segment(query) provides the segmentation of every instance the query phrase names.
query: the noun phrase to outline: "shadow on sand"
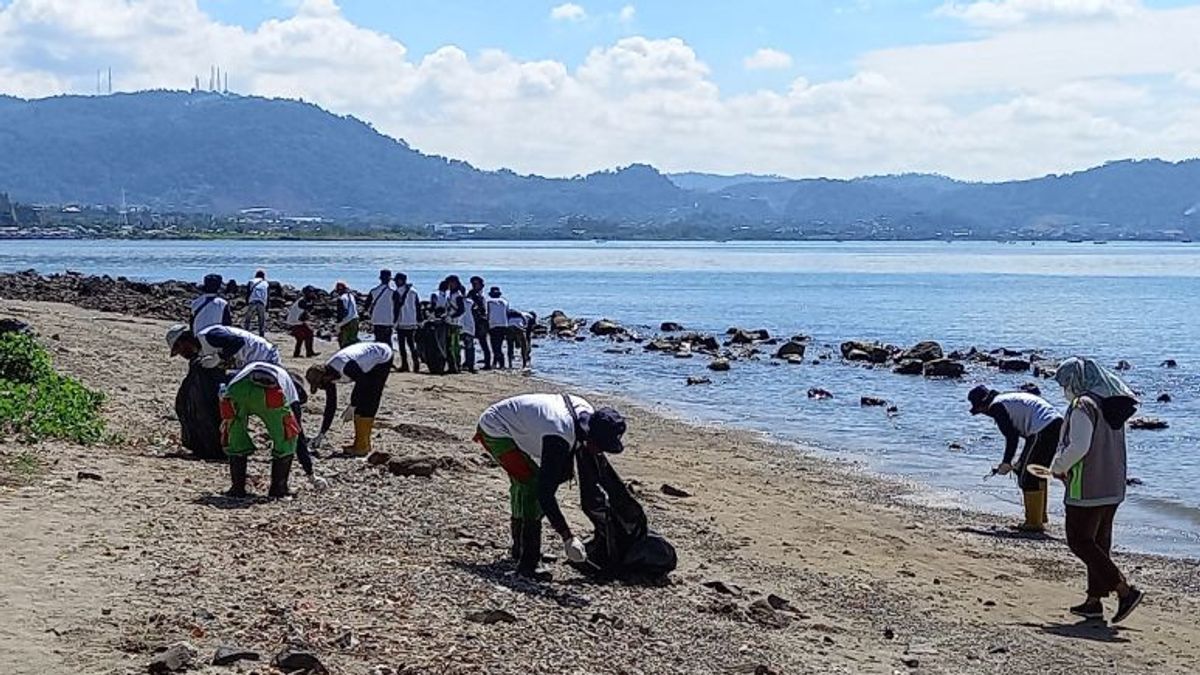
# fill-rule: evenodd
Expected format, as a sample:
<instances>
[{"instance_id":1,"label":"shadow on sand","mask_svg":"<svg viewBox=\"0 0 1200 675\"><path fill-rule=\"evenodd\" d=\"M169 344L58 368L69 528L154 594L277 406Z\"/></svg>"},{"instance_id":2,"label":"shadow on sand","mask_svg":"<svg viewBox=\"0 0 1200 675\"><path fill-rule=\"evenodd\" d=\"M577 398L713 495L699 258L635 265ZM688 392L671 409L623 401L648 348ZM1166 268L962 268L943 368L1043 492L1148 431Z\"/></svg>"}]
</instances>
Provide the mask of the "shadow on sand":
<instances>
[{"instance_id":1,"label":"shadow on sand","mask_svg":"<svg viewBox=\"0 0 1200 675\"><path fill-rule=\"evenodd\" d=\"M1111 643L1130 643L1129 639L1121 635L1123 629L1108 624L1102 619L1085 619L1074 624L1056 623L1039 624L1033 623L1025 623L1017 624L1025 627L1034 628L1044 633L1074 639Z\"/></svg>"},{"instance_id":2,"label":"shadow on sand","mask_svg":"<svg viewBox=\"0 0 1200 675\"><path fill-rule=\"evenodd\" d=\"M969 526L958 527L960 532L974 535L991 537L997 539L1031 541L1060 541L1060 539L1046 533L1026 532L1009 528L996 527L988 528L984 528Z\"/></svg>"},{"instance_id":3,"label":"shadow on sand","mask_svg":"<svg viewBox=\"0 0 1200 675\"><path fill-rule=\"evenodd\" d=\"M243 498L232 498L220 493L208 493L191 500L196 504L224 510L233 510L246 509L276 501L265 496L257 496L253 495Z\"/></svg>"},{"instance_id":4,"label":"shadow on sand","mask_svg":"<svg viewBox=\"0 0 1200 675\"><path fill-rule=\"evenodd\" d=\"M531 581L517 576L513 562L502 560L485 563L476 563L454 560L449 563L456 568L476 576L484 580L504 587L516 592L549 599L564 607L581 608L590 606L590 600L571 591L562 589L563 586L574 586L591 585L586 580L572 579L564 583Z\"/></svg>"}]
</instances>

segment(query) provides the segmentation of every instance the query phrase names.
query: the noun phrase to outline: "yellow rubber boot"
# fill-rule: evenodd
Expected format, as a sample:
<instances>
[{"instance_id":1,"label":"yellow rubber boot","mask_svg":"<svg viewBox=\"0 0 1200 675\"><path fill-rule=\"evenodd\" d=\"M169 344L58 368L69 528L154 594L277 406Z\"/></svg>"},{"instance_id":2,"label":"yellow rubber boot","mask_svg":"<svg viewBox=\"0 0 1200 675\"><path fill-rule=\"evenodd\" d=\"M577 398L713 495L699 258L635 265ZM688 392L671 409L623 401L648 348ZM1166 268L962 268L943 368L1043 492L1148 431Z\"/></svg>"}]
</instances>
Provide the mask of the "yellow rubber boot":
<instances>
[{"instance_id":1,"label":"yellow rubber boot","mask_svg":"<svg viewBox=\"0 0 1200 675\"><path fill-rule=\"evenodd\" d=\"M1025 513L1025 522L1016 528L1025 532L1044 532L1044 514L1046 507L1046 492L1042 490L1023 492Z\"/></svg>"},{"instance_id":2,"label":"yellow rubber boot","mask_svg":"<svg viewBox=\"0 0 1200 675\"><path fill-rule=\"evenodd\" d=\"M350 454L363 457L369 454L371 450L371 435L373 430L374 418L355 416L354 420L355 430L354 442Z\"/></svg>"}]
</instances>

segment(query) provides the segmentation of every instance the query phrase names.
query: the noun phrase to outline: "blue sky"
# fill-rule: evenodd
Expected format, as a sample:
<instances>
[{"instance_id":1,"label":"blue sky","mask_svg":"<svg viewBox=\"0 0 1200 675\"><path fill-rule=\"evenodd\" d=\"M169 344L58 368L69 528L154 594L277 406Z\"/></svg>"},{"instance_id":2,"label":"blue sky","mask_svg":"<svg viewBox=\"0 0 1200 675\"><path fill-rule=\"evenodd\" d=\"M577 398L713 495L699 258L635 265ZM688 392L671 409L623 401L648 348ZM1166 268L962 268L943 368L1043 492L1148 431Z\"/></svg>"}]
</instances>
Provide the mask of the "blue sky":
<instances>
[{"instance_id":1,"label":"blue sky","mask_svg":"<svg viewBox=\"0 0 1200 675\"><path fill-rule=\"evenodd\" d=\"M967 179L994 180L1067 172L1122 158L1192 158L1200 150L1200 0L568 0L0 0L0 93L26 97L95 93L95 72L113 68L115 90L186 89L216 66L230 73L230 88L237 94L304 99L335 113L353 115L425 152L467 160L483 168L568 176L645 161L667 171L752 172L837 177L900 172L934 172Z\"/></svg>"}]
</instances>

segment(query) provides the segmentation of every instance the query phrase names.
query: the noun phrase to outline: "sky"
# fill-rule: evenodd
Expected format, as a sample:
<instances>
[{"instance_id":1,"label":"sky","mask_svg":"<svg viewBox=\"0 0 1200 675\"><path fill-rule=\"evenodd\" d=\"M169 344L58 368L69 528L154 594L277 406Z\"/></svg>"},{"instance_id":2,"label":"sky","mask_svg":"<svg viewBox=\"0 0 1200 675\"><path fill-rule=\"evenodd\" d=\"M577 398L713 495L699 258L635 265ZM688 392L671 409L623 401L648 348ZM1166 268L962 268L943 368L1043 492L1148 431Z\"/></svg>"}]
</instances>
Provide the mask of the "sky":
<instances>
[{"instance_id":1,"label":"sky","mask_svg":"<svg viewBox=\"0 0 1200 675\"><path fill-rule=\"evenodd\" d=\"M170 0L0 0L0 93L27 98L96 93L96 70L112 68L114 91L190 88L198 75L205 87L213 65L227 72L232 93L304 99L338 114L353 115L425 152L466 160L482 168L566 176L646 162L664 171L749 172L801 177L927 172L971 180L1002 180L1073 171L1124 158L1184 159L1200 155L1200 2L1157 0L620 0Z\"/></svg>"}]
</instances>

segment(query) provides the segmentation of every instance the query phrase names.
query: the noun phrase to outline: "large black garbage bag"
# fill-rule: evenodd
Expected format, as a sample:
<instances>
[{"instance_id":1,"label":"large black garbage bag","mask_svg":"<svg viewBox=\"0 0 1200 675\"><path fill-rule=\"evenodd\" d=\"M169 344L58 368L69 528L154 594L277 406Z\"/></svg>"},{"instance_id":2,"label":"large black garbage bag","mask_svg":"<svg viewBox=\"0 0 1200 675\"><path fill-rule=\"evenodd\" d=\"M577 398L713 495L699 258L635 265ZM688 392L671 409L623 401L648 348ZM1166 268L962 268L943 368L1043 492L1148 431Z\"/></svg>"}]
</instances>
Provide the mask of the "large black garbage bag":
<instances>
[{"instance_id":1,"label":"large black garbage bag","mask_svg":"<svg viewBox=\"0 0 1200 675\"><path fill-rule=\"evenodd\" d=\"M578 463L582 510L595 527L594 535L585 545L588 555L588 561L576 567L582 571L594 576L627 580L653 580L663 577L677 567L677 555L675 549L663 536L649 529L645 512L604 456L581 450Z\"/></svg>"},{"instance_id":2,"label":"large black garbage bag","mask_svg":"<svg viewBox=\"0 0 1200 675\"><path fill-rule=\"evenodd\" d=\"M210 460L225 460L225 455L221 445L220 432L219 388L228 378L222 368L202 368L194 359L189 366L189 370L177 393L175 401L175 412L181 426L181 443L199 459Z\"/></svg>"},{"instance_id":3,"label":"large black garbage bag","mask_svg":"<svg viewBox=\"0 0 1200 675\"><path fill-rule=\"evenodd\" d=\"M439 375L446 373L448 362L448 333L447 324L440 320L430 320L421 325L418 329L416 335L417 347L421 355L422 363L430 374Z\"/></svg>"}]
</instances>

